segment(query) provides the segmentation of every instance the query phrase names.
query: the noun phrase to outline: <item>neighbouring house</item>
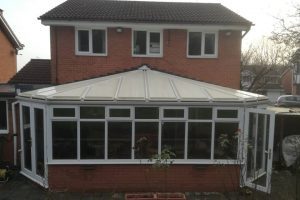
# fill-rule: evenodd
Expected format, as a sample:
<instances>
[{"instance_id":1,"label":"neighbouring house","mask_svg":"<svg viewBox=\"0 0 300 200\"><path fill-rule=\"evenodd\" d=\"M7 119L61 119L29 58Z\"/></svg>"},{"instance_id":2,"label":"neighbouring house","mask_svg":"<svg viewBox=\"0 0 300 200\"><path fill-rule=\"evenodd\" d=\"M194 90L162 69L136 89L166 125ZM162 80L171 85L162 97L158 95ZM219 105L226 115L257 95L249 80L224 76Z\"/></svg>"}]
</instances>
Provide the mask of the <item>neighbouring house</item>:
<instances>
[{"instance_id":1,"label":"neighbouring house","mask_svg":"<svg viewBox=\"0 0 300 200\"><path fill-rule=\"evenodd\" d=\"M5 19L3 15L3 10L0 9L0 47L1 45L0 52L0 84L5 83L16 73L17 69L17 57L18 51L22 49L24 45L20 43L20 42L13 32L11 28Z\"/></svg>"},{"instance_id":2,"label":"neighbouring house","mask_svg":"<svg viewBox=\"0 0 300 200\"><path fill-rule=\"evenodd\" d=\"M270 102L275 103L278 97L282 95L287 94L290 92L285 90L283 78L283 74L287 72L289 70L284 67L278 66L274 67L267 67L256 65L248 65L242 67L241 76L241 86L242 90L249 91L265 95L269 98Z\"/></svg>"},{"instance_id":3,"label":"neighbouring house","mask_svg":"<svg viewBox=\"0 0 300 200\"><path fill-rule=\"evenodd\" d=\"M270 193L274 123L274 113L264 110L269 101L266 96L238 90L240 86L240 68L241 42L244 35L250 30L252 23L220 4L208 3L199 3L87 0L68 0L40 17L42 24L50 26L51 48L51 82L54 86L21 93L17 97L20 108L21 173L44 187L52 190L109 191L160 191L164 188L169 191L231 191L245 185ZM150 170L152 162L148 159L168 147L177 156L172 158L173 163L165 175L160 172Z\"/></svg>"}]
</instances>

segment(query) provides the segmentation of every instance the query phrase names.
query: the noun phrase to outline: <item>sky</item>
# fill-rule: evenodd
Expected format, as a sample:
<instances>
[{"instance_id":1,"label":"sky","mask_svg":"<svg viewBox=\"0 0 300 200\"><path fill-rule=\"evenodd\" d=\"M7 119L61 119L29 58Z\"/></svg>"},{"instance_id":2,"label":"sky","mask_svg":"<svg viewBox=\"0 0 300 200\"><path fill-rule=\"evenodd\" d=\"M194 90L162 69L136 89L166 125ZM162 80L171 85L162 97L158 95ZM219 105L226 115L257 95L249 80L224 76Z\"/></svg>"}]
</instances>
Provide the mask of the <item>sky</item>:
<instances>
[{"instance_id":1,"label":"sky","mask_svg":"<svg viewBox=\"0 0 300 200\"><path fill-rule=\"evenodd\" d=\"M17 60L17 67L19 71L31 58L50 58L50 36L49 27L42 25L38 17L66 0L0 0L0 8L4 11L3 15L13 30L20 42L25 45L24 49L20 51ZM257 43L264 37L269 37L277 22L276 19L291 14L293 6L298 2L295 0L188 0L194 2L220 3L238 14L251 21L254 25L248 34L244 37L242 47L245 50L249 45Z\"/></svg>"}]
</instances>

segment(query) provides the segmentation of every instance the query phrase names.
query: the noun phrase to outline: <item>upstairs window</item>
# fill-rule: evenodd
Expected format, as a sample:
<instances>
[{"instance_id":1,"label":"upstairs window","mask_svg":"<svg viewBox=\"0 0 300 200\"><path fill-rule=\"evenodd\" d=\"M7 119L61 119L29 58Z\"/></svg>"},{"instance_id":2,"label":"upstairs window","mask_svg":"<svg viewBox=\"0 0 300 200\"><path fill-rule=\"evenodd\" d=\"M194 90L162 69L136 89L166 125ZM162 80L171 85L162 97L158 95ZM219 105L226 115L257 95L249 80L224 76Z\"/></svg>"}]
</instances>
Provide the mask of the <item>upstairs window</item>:
<instances>
[{"instance_id":1,"label":"upstairs window","mask_svg":"<svg viewBox=\"0 0 300 200\"><path fill-rule=\"evenodd\" d=\"M7 114L7 110L8 106L6 101L0 100L0 134L3 133L8 133L8 123L7 118L8 118Z\"/></svg>"},{"instance_id":2,"label":"upstairs window","mask_svg":"<svg viewBox=\"0 0 300 200\"><path fill-rule=\"evenodd\" d=\"M217 33L205 32L188 32L188 57L198 57L209 58L213 58L217 57Z\"/></svg>"},{"instance_id":3,"label":"upstairs window","mask_svg":"<svg viewBox=\"0 0 300 200\"><path fill-rule=\"evenodd\" d=\"M79 55L106 55L106 30L102 29L77 29L76 32L76 54Z\"/></svg>"},{"instance_id":4,"label":"upstairs window","mask_svg":"<svg viewBox=\"0 0 300 200\"><path fill-rule=\"evenodd\" d=\"M136 56L161 56L162 54L162 33L157 31L140 31L136 30L134 31L133 32L133 55Z\"/></svg>"}]
</instances>

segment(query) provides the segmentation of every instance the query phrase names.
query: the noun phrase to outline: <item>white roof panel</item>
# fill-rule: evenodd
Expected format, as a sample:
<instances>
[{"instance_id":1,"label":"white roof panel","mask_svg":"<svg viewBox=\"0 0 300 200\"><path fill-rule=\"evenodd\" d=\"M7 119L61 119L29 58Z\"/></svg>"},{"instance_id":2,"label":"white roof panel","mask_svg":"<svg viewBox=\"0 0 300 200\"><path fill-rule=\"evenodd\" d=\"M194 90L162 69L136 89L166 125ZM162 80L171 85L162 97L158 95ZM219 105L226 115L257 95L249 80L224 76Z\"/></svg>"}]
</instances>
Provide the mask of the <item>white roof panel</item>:
<instances>
[{"instance_id":1,"label":"white roof panel","mask_svg":"<svg viewBox=\"0 0 300 200\"><path fill-rule=\"evenodd\" d=\"M32 91L21 93L19 95L20 97L29 98L34 98L48 100L59 100L102 101L159 101L176 102L181 101L185 102L189 101L198 102L238 102L243 103L248 102L263 101L268 100L266 96L219 86L177 76L149 69L146 65L139 69L103 77L86 80Z\"/></svg>"}]
</instances>

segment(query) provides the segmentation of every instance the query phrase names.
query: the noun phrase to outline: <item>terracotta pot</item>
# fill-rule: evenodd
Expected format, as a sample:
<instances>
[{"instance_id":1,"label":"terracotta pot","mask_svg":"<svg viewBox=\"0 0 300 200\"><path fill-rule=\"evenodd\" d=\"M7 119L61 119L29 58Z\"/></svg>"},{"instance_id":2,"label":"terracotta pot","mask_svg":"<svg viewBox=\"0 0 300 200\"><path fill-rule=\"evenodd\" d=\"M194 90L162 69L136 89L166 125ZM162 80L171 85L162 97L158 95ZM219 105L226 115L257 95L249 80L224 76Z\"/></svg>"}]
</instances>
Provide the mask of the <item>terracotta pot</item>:
<instances>
[{"instance_id":1,"label":"terracotta pot","mask_svg":"<svg viewBox=\"0 0 300 200\"><path fill-rule=\"evenodd\" d=\"M184 194L182 193L128 193L130 194L126 194L125 197L126 200L186 200L186 198Z\"/></svg>"}]
</instances>

